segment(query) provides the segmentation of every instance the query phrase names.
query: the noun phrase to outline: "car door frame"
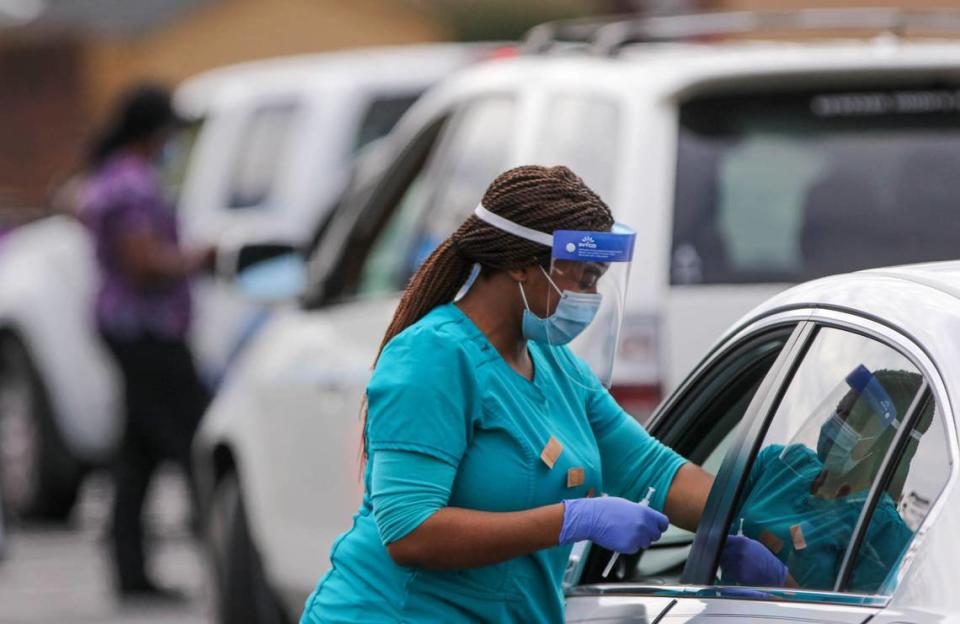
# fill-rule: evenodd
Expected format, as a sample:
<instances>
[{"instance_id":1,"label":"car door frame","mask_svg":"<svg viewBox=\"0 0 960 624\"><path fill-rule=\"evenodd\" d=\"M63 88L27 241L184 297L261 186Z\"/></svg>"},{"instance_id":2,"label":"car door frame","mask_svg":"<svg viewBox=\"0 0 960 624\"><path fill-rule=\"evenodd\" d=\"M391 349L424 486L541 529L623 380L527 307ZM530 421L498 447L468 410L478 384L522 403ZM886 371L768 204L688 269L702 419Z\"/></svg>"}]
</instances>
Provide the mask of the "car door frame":
<instances>
[{"instance_id":1,"label":"car door frame","mask_svg":"<svg viewBox=\"0 0 960 624\"><path fill-rule=\"evenodd\" d=\"M797 326L755 394L742 419L748 424L740 428L717 477L737 482L721 491L712 490L679 586L658 586L635 583L575 585L568 591L568 598L591 597L598 602L616 597L621 609L632 599L635 605L646 607L654 596L661 607L665 597L673 598L652 621L657 621L670 611L692 598L701 603L722 601L726 614L739 611L758 615L781 609L788 603L793 617L808 615L811 620L822 620L832 609L851 617L859 613L866 619L887 605L892 596L797 590L764 592L782 597L783 601L757 601L722 593L711 581L719 556L719 547L730 521L734 503L740 494L750 467L778 405L818 328L831 327L859 334L882 343L907 357L922 374L928 389L939 408L950 439L951 472L946 485L917 531L906 552L899 573L901 577L909 568L923 535L936 520L958 479L956 435L949 398L940 371L927 351L904 329L881 319L846 308L826 306L795 306L770 311L766 315L744 321L738 329L719 342L680 387L653 415L650 426L653 435L669 443L671 423L670 413L716 361L751 337L779 323L794 322ZM871 488L868 504L858 522L854 539L862 539L881 482L889 476L902 434L898 433ZM901 430L907 432L919 414L918 405L922 403L918 397L907 416L908 425ZM855 548L849 548L845 558L840 581L851 566Z\"/></svg>"},{"instance_id":2,"label":"car door frame","mask_svg":"<svg viewBox=\"0 0 960 624\"><path fill-rule=\"evenodd\" d=\"M695 391L703 377L709 374L720 361L734 353L745 343L785 325L795 326L770 369L765 375L744 414L742 422L750 419L771 389L771 378L789 362L789 356L797 347L798 335L809 317L809 311L799 310L772 315L748 324L717 343L679 387L662 403L650 418L648 426L651 435L664 441L668 445L679 436L671 435L671 429L675 424L670 415ZM693 586L687 584L673 585L655 585L640 583L599 583L581 584L579 580L585 566L581 565L571 580L571 586L567 591L567 600L588 600L597 602L623 596L628 605L632 599L634 604L653 607L650 611L658 611L650 620L655 621L676 603L678 598L689 597L692 591L698 591L710 587L705 585ZM727 455L735 454L744 442L742 433L736 433ZM747 427L740 427L738 432L742 432ZM584 553L584 559L590 554Z\"/></svg>"}]
</instances>

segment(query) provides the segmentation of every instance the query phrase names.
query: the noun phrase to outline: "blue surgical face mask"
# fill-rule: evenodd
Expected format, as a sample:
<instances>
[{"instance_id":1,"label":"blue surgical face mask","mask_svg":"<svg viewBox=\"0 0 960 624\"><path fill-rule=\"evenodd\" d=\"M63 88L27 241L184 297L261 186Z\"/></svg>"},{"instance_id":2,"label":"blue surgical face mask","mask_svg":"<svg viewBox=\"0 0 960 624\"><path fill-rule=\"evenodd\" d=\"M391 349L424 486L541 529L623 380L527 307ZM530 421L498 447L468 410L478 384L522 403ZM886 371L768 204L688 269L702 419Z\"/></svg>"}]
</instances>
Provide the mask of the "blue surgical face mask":
<instances>
[{"instance_id":1,"label":"blue surgical face mask","mask_svg":"<svg viewBox=\"0 0 960 624\"><path fill-rule=\"evenodd\" d=\"M835 411L822 427L818 438L817 453L822 462L826 463L829 456L835 451L846 455L850 453L859 440L859 436L856 431L845 422Z\"/></svg>"},{"instance_id":2,"label":"blue surgical face mask","mask_svg":"<svg viewBox=\"0 0 960 624\"><path fill-rule=\"evenodd\" d=\"M522 322L522 334L526 339L549 345L566 345L586 329L596 316L602 301L602 295L598 293L580 293L566 290L562 291L556 286L545 271L540 267L550 284L560 295L560 299L553 314L545 318L541 318L532 313L527 302L522 283L518 283L525 306Z\"/></svg>"},{"instance_id":3,"label":"blue surgical face mask","mask_svg":"<svg viewBox=\"0 0 960 624\"><path fill-rule=\"evenodd\" d=\"M855 459L851 456L854 448L864 440L877 438L879 436L862 436L841 418L835 411L821 429L817 446L817 453L824 465L824 469L836 474L847 474L876 451L875 447L863 457Z\"/></svg>"}]
</instances>

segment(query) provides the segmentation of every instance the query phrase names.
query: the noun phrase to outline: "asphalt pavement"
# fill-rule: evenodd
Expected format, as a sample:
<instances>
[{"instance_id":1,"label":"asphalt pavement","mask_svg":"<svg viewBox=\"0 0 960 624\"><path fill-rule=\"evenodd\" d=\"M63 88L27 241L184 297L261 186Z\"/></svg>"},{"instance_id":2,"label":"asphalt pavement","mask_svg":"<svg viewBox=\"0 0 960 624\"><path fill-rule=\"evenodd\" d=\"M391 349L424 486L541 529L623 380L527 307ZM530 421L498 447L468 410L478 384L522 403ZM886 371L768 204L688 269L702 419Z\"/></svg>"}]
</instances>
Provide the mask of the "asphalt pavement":
<instances>
[{"instance_id":1,"label":"asphalt pavement","mask_svg":"<svg viewBox=\"0 0 960 624\"><path fill-rule=\"evenodd\" d=\"M29 525L8 527L6 548L0 563L0 624L48 624L68 622L81 623L190 624L212 622L210 580L200 546L189 531L186 486L173 468L162 471L155 480L148 502L145 520L152 573L159 582L180 590L188 597L184 603L173 606L146 602L120 603L113 594L107 545L104 540L109 523L111 487L106 475L94 475L86 481L80 499L68 525L54 526Z\"/></svg>"}]
</instances>

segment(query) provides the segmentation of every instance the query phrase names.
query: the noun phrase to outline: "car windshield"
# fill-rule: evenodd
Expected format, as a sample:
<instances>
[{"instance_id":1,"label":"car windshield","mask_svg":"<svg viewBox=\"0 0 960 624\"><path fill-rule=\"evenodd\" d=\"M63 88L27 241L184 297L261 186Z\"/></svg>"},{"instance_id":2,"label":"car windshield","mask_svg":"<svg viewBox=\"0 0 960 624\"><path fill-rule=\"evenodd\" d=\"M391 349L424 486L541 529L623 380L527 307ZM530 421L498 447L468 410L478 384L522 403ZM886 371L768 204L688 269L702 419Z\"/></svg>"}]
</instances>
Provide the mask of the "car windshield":
<instances>
[{"instance_id":1,"label":"car windshield","mask_svg":"<svg viewBox=\"0 0 960 624\"><path fill-rule=\"evenodd\" d=\"M696 99L681 105L670 281L675 284L798 282L830 274L878 266L956 258L960 227L957 198L960 182L960 99L953 89L916 89L805 93Z\"/></svg>"}]
</instances>

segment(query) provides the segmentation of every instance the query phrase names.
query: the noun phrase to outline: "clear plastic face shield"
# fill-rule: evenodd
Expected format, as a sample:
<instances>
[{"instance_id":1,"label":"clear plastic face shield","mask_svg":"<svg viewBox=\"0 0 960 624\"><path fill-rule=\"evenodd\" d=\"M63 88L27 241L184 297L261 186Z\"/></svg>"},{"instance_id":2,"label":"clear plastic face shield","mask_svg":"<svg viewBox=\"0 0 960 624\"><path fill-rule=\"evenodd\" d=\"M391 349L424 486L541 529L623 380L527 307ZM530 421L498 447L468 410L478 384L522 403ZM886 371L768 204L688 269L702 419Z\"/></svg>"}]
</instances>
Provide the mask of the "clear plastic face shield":
<instances>
[{"instance_id":1,"label":"clear plastic face shield","mask_svg":"<svg viewBox=\"0 0 960 624\"><path fill-rule=\"evenodd\" d=\"M800 444L814 450L823 467L816 479L824 485L826 497L843 496L863 491L868 488L920 384L919 376L905 371L883 371L884 381L861 364L848 374L818 407L785 448L780 457L781 461L799 475L809 476L809 465L804 454L796 452L796 445ZM914 431L911 436L920 436L920 432Z\"/></svg>"},{"instance_id":2,"label":"clear plastic face shield","mask_svg":"<svg viewBox=\"0 0 960 624\"><path fill-rule=\"evenodd\" d=\"M605 387L610 384L621 329L628 282L636 235L629 227L616 223L610 232L559 230L550 235L521 226L489 212L480 205L475 214L482 220L509 233L552 247L549 269L541 267L546 288L538 289L518 284L525 306L523 317L523 334L529 340L552 347L566 347L589 366L590 371L580 371L575 367L564 367L577 383L590 387L595 386L594 374Z\"/></svg>"}]
</instances>

